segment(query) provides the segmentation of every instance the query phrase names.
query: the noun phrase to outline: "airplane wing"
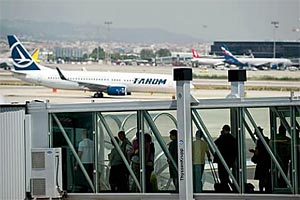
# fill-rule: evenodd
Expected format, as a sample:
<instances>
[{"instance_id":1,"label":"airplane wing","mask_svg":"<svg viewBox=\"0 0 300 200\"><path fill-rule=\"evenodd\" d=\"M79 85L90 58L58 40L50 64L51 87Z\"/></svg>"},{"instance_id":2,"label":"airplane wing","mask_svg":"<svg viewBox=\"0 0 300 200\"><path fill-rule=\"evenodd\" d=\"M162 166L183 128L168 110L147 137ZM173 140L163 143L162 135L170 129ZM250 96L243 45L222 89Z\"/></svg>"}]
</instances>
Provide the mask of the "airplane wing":
<instances>
[{"instance_id":1,"label":"airplane wing","mask_svg":"<svg viewBox=\"0 0 300 200\"><path fill-rule=\"evenodd\" d=\"M66 78L58 67L56 67L56 68L61 79L64 80L77 83L82 87L92 91L103 92L105 92L108 88L109 87L111 86L109 85L101 84L91 83L80 81L70 80Z\"/></svg>"},{"instance_id":2,"label":"airplane wing","mask_svg":"<svg viewBox=\"0 0 300 200\"><path fill-rule=\"evenodd\" d=\"M221 62L215 63L214 66L216 66L225 65L225 62L223 61Z\"/></svg>"},{"instance_id":3,"label":"airplane wing","mask_svg":"<svg viewBox=\"0 0 300 200\"><path fill-rule=\"evenodd\" d=\"M100 84L96 84L81 82L77 82L79 85L83 87L88 89L88 90L101 92L105 92L109 86Z\"/></svg>"}]
</instances>

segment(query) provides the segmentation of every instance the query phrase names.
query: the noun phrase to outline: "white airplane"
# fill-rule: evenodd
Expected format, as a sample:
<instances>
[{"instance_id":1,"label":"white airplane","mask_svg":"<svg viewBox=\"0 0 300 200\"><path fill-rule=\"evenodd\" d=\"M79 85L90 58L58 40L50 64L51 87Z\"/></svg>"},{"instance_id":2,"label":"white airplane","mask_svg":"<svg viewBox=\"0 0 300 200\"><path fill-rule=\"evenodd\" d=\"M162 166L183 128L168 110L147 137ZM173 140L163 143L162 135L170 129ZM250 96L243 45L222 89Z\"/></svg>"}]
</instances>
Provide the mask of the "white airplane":
<instances>
[{"instance_id":1,"label":"white airplane","mask_svg":"<svg viewBox=\"0 0 300 200\"><path fill-rule=\"evenodd\" d=\"M8 65L10 65L12 63L12 59L10 58L0 58L0 64L5 63Z\"/></svg>"},{"instance_id":2,"label":"white airplane","mask_svg":"<svg viewBox=\"0 0 300 200\"><path fill-rule=\"evenodd\" d=\"M79 90L88 90L96 92L94 98L103 97L103 91L109 95L128 95L132 92L166 93L170 93L175 94L176 90L176 85L171 75L140 73L126 73L108 72L86 71L61 71L58 67L56 70L41 65L36 62L19 41L15 35L8 35L8 41L14 68L12 71L15 77L27 82L41 85L46 87L58 89Z\"/></svg>"},{"instance_id":3,"label":"white airplane","mask_svg":"<svg viewBox=\"0 0 300 200\"><path fill-rule=\"evenodd\" d=\"M223 56L222 57L218 56L202 57L197 53L195 49L192 49L192 53L193 57L191 60L192 63L195 63L199 65L208 65L213 67L214 68L221 65L225 65L225 60Z\"/></svg>"},{"instance_id":4,"label":"white airplane","mask_svg":"<svg viewBox=\"0 0 300 200\"><path fill-rule=\"evenodd\" d=\"M235 65L240 67L241 68L245 67L246 66L253 66L257 68L260 68L266 66L271 68L272 70L274 65L277 69L277 66L283 66L285 69L287 66L291 66L292 64L291 60L284 58L252 58L254 57L246 58L238 58L231 53L225 46L222 46L221 49L224 55L226 62L225 60L226 63Z\"/></svg>"}]
</instances>

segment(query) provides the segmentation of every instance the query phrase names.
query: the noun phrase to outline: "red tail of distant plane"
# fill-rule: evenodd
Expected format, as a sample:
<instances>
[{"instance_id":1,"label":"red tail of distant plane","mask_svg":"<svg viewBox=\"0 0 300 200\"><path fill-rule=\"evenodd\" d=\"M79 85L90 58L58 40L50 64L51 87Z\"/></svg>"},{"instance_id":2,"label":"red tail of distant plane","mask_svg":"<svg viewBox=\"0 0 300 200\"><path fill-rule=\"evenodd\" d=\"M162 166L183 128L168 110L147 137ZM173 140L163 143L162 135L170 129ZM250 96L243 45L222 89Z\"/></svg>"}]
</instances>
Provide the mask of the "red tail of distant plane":
<instances>
[{"instance_id":1,"label":"red tail of distant plane","mask_svg":"<svg viewBox=\"0 0 300 200\"><path fill-rule=\"evenodd\" d=\"M195 49L192 49L192 52L193 58L200 58L200 56L196 51Z\"/></svg>"}]
</instances>

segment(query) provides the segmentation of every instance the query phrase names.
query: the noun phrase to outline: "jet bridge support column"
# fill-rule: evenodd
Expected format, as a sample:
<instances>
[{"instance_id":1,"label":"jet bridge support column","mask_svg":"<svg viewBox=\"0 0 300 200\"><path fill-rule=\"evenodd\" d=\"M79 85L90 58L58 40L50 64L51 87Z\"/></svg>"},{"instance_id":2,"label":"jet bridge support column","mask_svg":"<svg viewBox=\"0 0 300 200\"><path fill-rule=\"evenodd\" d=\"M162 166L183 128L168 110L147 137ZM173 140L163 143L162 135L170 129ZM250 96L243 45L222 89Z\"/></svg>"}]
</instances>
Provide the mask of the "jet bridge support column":
<instances>
[{"instance_id":1,"label":"jet bridge support column","mask_svg":"<svg viewBox=\"0 0 300 200\"><path fill-rule=\"evenodd\" d=\"M231 92L228 96L227 94L227 98L241 98L245 96L244 86L244 82L247 81L246 72L246 70L240 69L236 70L228 70L228 81L231 82Z\"/></svg>"},{"instance_id":2,"label":"jet bridge support column","mask_svg":"<svg viewBox=\"0 0 300 200\"><path fill-rule=\"evenodd\" d=\"M246 172L246 159L245 144L244 127L242 121L241 121L244 116L244 113L242 108L231 108L230 111L230 118L231 134L235 137L238 142L238 155L237 160L236 167L233 168L233 173L236 179L239 180L239 185L241 189L240 192L243 193L245 189L243 184L247 182L247 177L245 176ZM244 87L244 83L246 80L246 70L239 69L237 70L229 70L228 73L228 81L231 82L231 93L226 97L229 98L243 98L245 95Z\"/></svg>"},{"instance_id":3,"label":"jet bridge support column","mask_svg":"<svg viewBox=\"0 0 300 200\"><path fill-rule=\"evenodd\" d=\"M192 200L193 198L192 160L192 147L191 124L191 113L190 104L191 100L190 89L190 82L192 79L192 68L175 68L173 73L176 84L177 108L178 133L178 169L179 191L179 200Z\"/></svg>"}]
</instances>

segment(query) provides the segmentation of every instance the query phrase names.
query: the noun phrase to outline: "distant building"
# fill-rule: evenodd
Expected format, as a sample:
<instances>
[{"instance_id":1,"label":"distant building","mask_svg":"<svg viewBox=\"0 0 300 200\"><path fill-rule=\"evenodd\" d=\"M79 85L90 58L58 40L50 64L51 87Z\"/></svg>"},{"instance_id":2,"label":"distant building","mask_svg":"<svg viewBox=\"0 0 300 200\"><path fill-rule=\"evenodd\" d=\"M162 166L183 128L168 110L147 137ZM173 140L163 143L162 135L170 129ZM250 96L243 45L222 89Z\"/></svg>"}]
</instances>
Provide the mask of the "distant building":
<instances>
[{"instance_id":1,"label":"distant building","mask_svg":"<svg viewBox=\"0 0 300 200\"><path fill-rule=\"evenodd\" d=\"M66 61L81 61L83 58L84 51L82 49L74 48L56 48L55 47L54 52L56 59L62 59Z\"/></svg>"},{"instance_id":2,"label":"distant building","mask_svg":"<svg viewBox=\"0 0 300 200\"><path fill-rule=\"evenodd\" d=\"M156 65L167 65L180 66L184 66L188 64L192 58L192 53L180 52L171 52L171 56L163 57L159 57L155 58L155 61Z\"/></svg>"},{"instance_id":3,"label":"distant building","mask_svg":"<svg viewBox=\"0 0 300 200\"><path fill-rule=\"evenodd\" d=\"M220 47L224 44L226 45L233 54L240 55L249 55L252 53L255 57L259 58L261 57L272 58L273 56L273 52L274 44L272 41L266 42L255 41L251 42L241 41L215 41L211 47L211 54L223 55L222 54ZM300 58L300 42L276 42L276 58Z\"/></svg>"},{"instance_id":4,"label":"distant building","mask_svg":"<svg viewBox=\"0 0 300 200\"><path fill-rule=\"evenodd\" d=\"M190 52L171 52L171 56L174 57L189 58L191 59L192 57L192 53Z\"/></svg>"}]
</instances>

